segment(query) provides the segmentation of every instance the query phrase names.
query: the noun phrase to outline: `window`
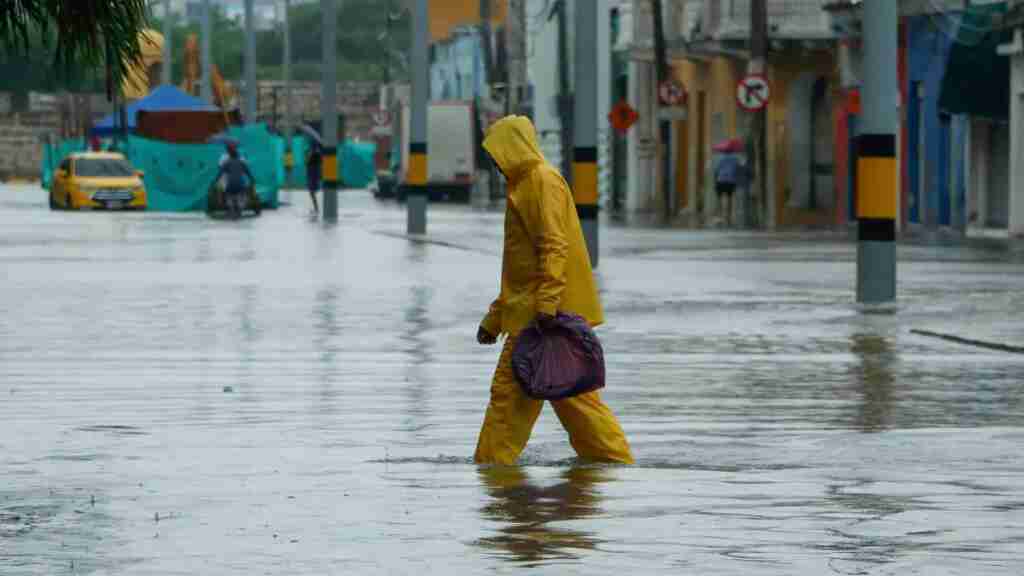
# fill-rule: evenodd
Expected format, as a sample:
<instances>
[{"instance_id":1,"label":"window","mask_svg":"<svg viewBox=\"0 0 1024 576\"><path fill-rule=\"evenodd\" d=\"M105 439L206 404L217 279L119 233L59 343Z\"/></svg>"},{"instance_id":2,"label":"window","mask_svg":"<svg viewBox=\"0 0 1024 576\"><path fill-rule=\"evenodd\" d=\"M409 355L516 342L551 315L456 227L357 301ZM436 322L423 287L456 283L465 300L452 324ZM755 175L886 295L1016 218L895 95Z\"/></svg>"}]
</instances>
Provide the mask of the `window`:
<instances>
[{"instance_id":1,"label":"window","mask_svg":"<svg viewBox=\"0 0 1024 576\"><path fill-rule=\"evenodd\" d=\"M135 171L131 164L124 159L116 158L81 158L76 163L75 172L77 176L88 177L130 177L135 175Z\"/></svg>"}]
</instances>

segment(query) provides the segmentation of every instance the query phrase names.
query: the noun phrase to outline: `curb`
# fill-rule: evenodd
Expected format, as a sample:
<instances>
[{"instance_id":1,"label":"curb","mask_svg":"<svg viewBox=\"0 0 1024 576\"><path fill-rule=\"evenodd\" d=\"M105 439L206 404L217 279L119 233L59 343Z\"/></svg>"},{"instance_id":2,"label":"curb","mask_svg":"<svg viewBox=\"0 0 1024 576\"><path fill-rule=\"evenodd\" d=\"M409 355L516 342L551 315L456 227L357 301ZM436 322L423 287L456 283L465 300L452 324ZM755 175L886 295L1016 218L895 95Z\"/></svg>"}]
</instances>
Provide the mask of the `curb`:
<instances>
[{"instance_id":1,"label":"curb","mask_svg":"<svg viewBox=\"0 0 1024 576\"><path fill-rule=\"evenodd\" d=\"M472 247L452 242L442 240L422 235L409 234L381 231L371 231L372 234L391 238L407 240L417 244L422 244L435 245L457 250L485 254L493 254L490 252L479 250Z\"/></svg>"},{"instance_id":2,"label":"curb","mask_svg":"<svg viewBox=\"0 0 1024 576\"><path fill-rule=\"evenodd\" d=\"M1019 346L996 342L992 342L962 337L954 335L919 329L910 329L911 333L923 336L936 338L956 343L1011 353L1020 354L1024 354L1024 346Z\"/></svg>"}]
</instances>

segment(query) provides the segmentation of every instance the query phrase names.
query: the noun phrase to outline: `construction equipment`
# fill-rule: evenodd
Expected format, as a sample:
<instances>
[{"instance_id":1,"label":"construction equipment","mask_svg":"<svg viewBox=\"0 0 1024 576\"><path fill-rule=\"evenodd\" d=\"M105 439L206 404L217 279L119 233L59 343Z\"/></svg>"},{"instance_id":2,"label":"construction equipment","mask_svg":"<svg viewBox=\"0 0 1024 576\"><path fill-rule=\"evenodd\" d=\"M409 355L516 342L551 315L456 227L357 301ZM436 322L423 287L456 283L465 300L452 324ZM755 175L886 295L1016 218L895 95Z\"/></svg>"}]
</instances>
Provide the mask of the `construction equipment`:
<instances>
[{"instance_id":1,"label":"construction equipment","mask_svg":"<svg viewBox=\"0 0 1024 576\"><path fill-rule=\"evenodd\" d=\"M200 60L200 47L197 33L192 33L187 38L184 50L184 65L182 89L192 95L199 96L201 78L202 74ZM226 111L238 93L226 83L217 66L211 64L210 79L214 100L213 104Z\"/></svg>"},{"instance_id":2,"label":"construction equipment","mask_svg":"<svg viewBox=\"0 0 1024 576\"><path fill-rule=\"evenodd\" d=\"M141 30L138 36L141 50L141 59L137 61L124 61L126 73L122 82L121 91L126 100L134 100L142 98L149 94L151 86L158 78L159 66L163 66L163 49L165 38L161 33L151 29Z\"/></svg>"}]
</instances>

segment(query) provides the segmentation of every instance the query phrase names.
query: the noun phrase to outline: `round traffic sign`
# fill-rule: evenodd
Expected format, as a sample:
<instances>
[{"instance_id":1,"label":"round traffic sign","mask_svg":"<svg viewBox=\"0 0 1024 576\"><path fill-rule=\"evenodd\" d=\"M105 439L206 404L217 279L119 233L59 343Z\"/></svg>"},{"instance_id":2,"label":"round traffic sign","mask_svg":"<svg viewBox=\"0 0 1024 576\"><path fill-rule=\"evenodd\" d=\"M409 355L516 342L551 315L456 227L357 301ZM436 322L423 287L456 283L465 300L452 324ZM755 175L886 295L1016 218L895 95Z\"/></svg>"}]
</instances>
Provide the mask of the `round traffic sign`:
<instances>
[{"instance_id":1,"label":"round traffic sign","mask_svg":"<svg viewBox=\"0 0 1024 576\"><path fill-rule=\"evenodd\" d=\"M668 79L659 84L658 92L660 101L662 105L671 106L677 106L683 102L685 95L685 91L679 83L673 79Z\"/></svg>"},{"instance_id":2,"label":"round traffic sign","mask_svg":"<svg viewBox=\"0 0 1024 576\"><path fill-rule=\"evenodd\" d=\"M767 78L759 74L752 74L741 79L737 85L737 93L736 95L738 104L747 111L757 111L762 109L766 106L770 99L770 87Z\"/></svg>"},{"instance_id":3,"label":"round traffic sign","mask_svg":"<svg viewBox=\"0 0 1024 576\"><path fill-rule=\"evenodd\" d=\"M608 115L609 120L615 130L623 134L638 120L639 116L637 112L624 100L620 100L612 109Z\"/></svg>"}]
</instances>

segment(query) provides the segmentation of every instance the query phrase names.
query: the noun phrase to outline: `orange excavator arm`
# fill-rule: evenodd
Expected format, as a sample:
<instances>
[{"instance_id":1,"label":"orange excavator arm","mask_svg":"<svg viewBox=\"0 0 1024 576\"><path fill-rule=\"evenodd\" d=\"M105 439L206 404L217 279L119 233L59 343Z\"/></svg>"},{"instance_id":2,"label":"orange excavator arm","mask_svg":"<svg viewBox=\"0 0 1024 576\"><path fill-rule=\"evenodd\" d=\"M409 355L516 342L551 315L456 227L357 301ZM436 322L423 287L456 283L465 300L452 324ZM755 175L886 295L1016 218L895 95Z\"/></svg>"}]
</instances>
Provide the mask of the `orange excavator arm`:
<instances>
[{"instance_id":1,"label":"orange excavator arm","mask_svg":"<svg viewBox=\"0 0 1024 576\"><path fill-rule=\"evenodd\" d=\"M200 50L197 33L189 34L186 40L184 51L184 74L182 89L190 94L198 95L201 76ZM211 86L215 105L224 110L226 116L228 105L235 94L233 89L228 86L216 65L211 65Z\"/></svg>"}]
</instances>

